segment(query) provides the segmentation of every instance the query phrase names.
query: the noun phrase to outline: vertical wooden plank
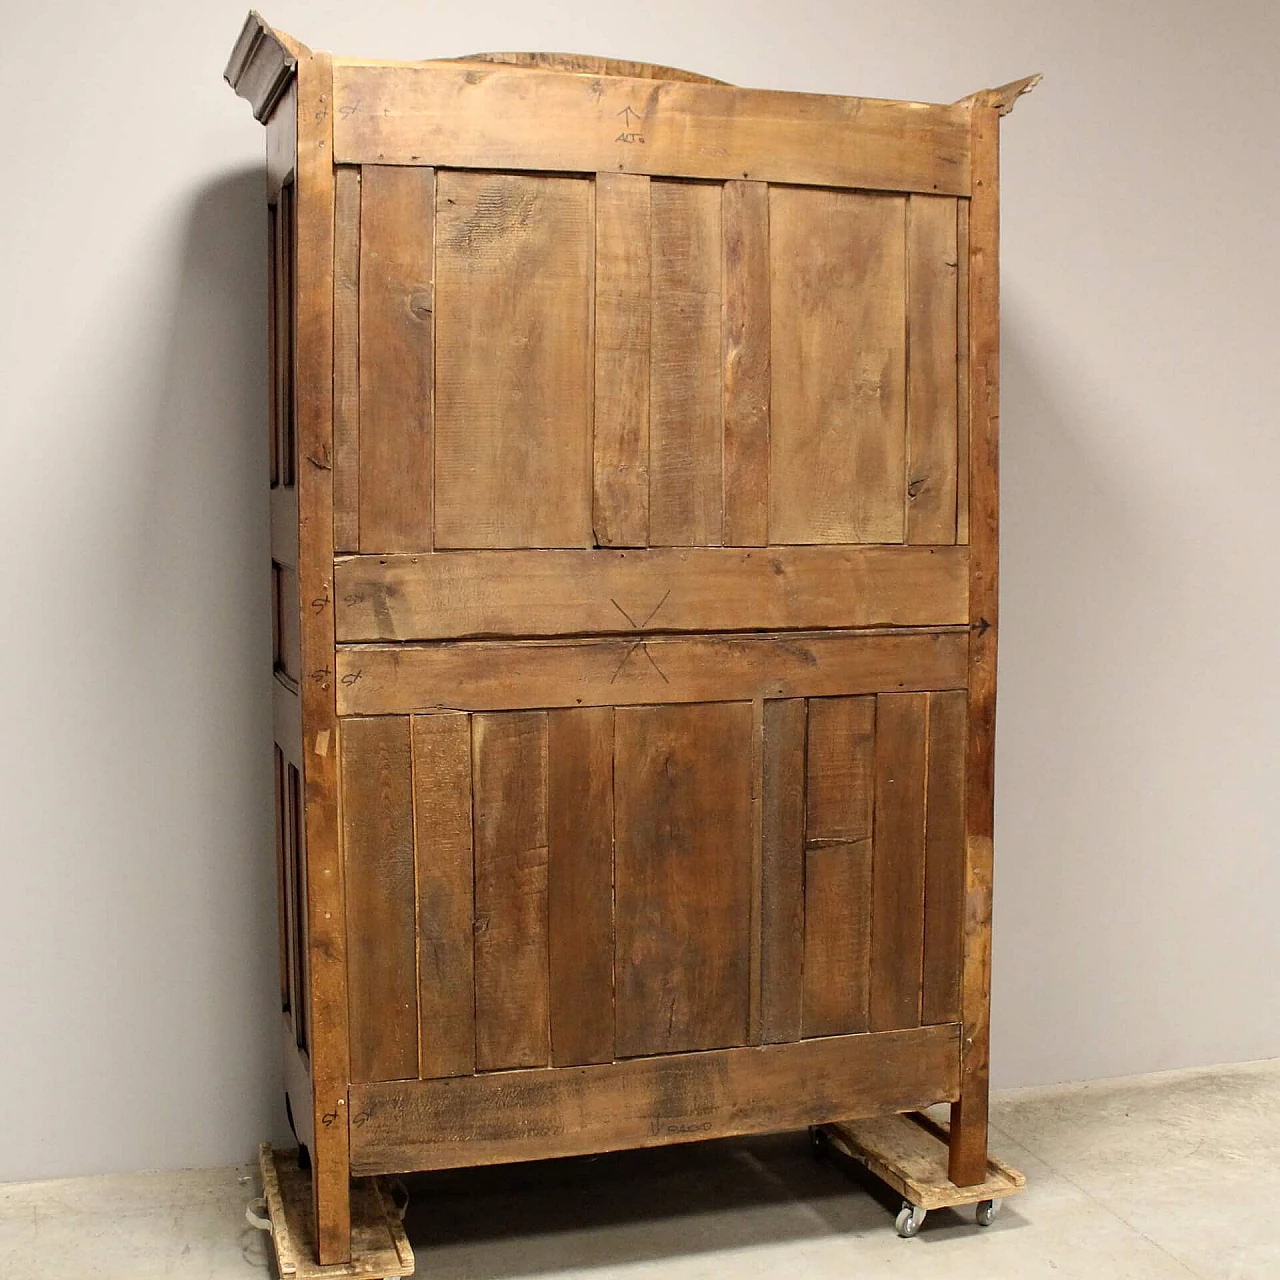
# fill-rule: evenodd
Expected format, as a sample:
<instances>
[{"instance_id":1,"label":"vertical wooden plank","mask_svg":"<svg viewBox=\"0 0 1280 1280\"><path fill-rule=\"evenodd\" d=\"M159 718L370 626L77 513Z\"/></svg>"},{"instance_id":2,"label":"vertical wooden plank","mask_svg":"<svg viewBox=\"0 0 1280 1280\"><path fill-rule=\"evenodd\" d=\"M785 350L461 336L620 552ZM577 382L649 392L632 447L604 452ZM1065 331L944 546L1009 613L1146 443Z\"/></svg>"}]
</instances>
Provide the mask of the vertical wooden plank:
<instances>
[{"instance_id":1,"label":"vertical wooden plank","mask_svg":"<svg viewBox=\"0 0 1280 1280\"><path fill-rule=\"evenodd\" d=\"M721 545L723 532L721 280L721 186L713 184L658 180L651 181L652 280L650 394L650 545Z\"/></svg>"},{"instance_id":2,"label":"vertical wooden plank","mask_svg":"<svg viewBox=\"0 0 1280 1280\"><path fill-rule=\"evenodd\" d=\"M768 505L770 358L769 193L767 183L735 180L725 183L722 196L724 394L724 544L736 546L762 546L768 544Z\"/></svg>"},{"instance_id":3,"label":"vertical wooden plank","mask_svg":"<svg viewBox=\"0 0 1280 1280\"><path fill-rule=\"evenodd\" d=\"M446 170L438 178L436 257L436 546L443 548L583 547L592 545L591 408L592 344L593 183L580 178Z\"/></svg>"},{"instance_id":4,"label":"vertical wooden plank","mask_svg":"<svg viewBox=\"0 0 1280 1280\"><path fill-rule=\"evenodd\" d=\"M871 881L876 699L866 696L813 699L808 702L808 722L803 1035L810 1036L867 1031L871 922Z\"/></svg>"},{"instance_id":5,"label":"vertical wooden plank","mask_svg":"<svg viewBox=\"0 0 1280 1280\"><path fill-rule=\"evenodd\" d=\"M319 1263L342 1263L350 1257L350 1188L349 1133L346 1111L349 1084L346 916L339 842L336 689L334 667L332 430L333 414L334 187L332 133L332 59L328 54L304 52L299 58L297 76L297 394L300 594L307 603L302 616L302 718L304 809L310 975L313 1189Z\"/></svg>"},{"instance_id":6,"label":"vertical wooden plank","mask_svg":"<svg viewBox=\"0 0 1280 1280\"><path fill-rule=\"evenodd\" d=\"M962 956L964 873L964 765L966 730L966 696L963 690L929 694L926 802L926 833L924 971L921 1021L927 1025L959 1021L960 1014L960 975Z\"/></svg>"},{"instance_id":7,"label":"vertical wooden plank","mask_svg":"<svg viewBox=\"0 0 1280 1280\"><path fill-rule=\"evenodd\" d=\"M957 428L957 201L953 197L910 195L907 205L908 353L906 541L913 544L954 544L956 528Z\"/></svg>"},{"instance_id":8,"label":"vertical wooden plank","mask_svg":"<svg viewBox=\"0 0 1280 1280\"><path fill-rule=\"evenodd\" d=\"M871 838L876 716L876 699L872 696L810 699L808 706L809 725L808 778L808 840L850 841Z\"/></svg>"},{"instance_id":9,"label":"vertical wooden plank","mask_svg":"<svg viewBox=\"0 0 1280 1280\"><path fill-rule=\"evenodd\" d=\"M757 697L752 703L751 826L750 840L749 901L748 1029L747 1043L753 1045L762 1044L763 1006L762 977L763 923L763 789L765 700Z\"/></svg>"},{"instance_id":10,"label":"vertical wooden plank","mask_svg":"<svg viewBox=\"0 0 1280 1280\"><path fill-rule=\"evenodd\" d=\"M617 708L615 745L616 1043L619 1057L742 1045L748 1034L752 730L752 703L715 703Z\"/></svg>"},{"instance_id":11,"label":"vertical wooden plank","mask_svg":"<svg viewBox=\"0 0 1280 1280\"><path fill-rule=\"evenodd\" d=\"M548 931L549 941L551 1062L556 1066L611 1062L614 1054L613 931L613 708L591 707L548 711Z\"/></svg>"},{"instance_id":12,"label":"vertical wooden plank","mask_svg":"<svg viewBox=\"0 0 1280 1280\"><path fill-rule=\"evenodd\" d=\"M472 834L471 730L469 717L458 712L413 716L412 727L415 856L417 877L419 1028L419 1077L430 1078L472 1074L475 1064L474 987L473 969L474 877Z\"/></svg>"},{"instance_id":13,"label":"vertical wooden plank","mask_svg":"<svg viewBox=\"0 0 1280 1280\"><path fill-rule=\"evenodd\" d=\"M896 543L904 540L905 434L905 197L833 190L770 187L770 245L772 318L769 533L773 543Z\"/></svg>"},{"instance_id":14,"label":"vertical wooden plank","mask_svg":"<svg viewBox=\"0 0 1280 1280\"><path fill-rule=\"evenodd\" d=\"M962 1044L961 1098L952 1108L949 1177L958 1185L973 1185L985 1177L989 1097L989 1041L994 800L994 742L996 695L998 528L998 404L999 316L998 281L998 110L976 102L972 111L973 194L969 214L969 304L970 646L965 791L966 864L964 962L961 995Z\"/></svg>"},{"instance_id":15,"label":"vertical wooden plank","mask_svg":"<svg viewBox=\"0 0 1280 1280\"><path fill-rule=\"evenodd\" d=\"M878 694L877 703L874 836L872 890L870 1030L906 1029L920 1024L923 959L924 877L927 693Z\"/></svg>"},{"instance_id":16,"label":"vertical wooden plank","mask_svg":"<svg viewBox=\"0 0 1280 1280\"><path fill-rule=\"evenodd\" d=\"M871 840L810 844L806 854L805 889L805 936L803 982L803 1036L810 1037L860 1032L868 1030L868 960L871 883Z\"/></svg>"},{"instance_id":17,"label":"vertical wooden plank","mask_svg":"<svg viewBox=\"0 0 1280 1280\"><path fill-rule=\"evenodd\" d=\"M961 198L957 203L957 492L957 544L967 545L969 541L969 493L970 380L969 321L969 230L970 200Z\"/></svg>"},{"instance_id":18,"label":"vertical wooden plank","mask_svg":"<svg viewBox=\"0 0 1280 1280\"><path fill-rule=\"evenodd\" d=\"M550 1058L548 996L547 893L547 713L534 711L473 716L475 903L475 985L476 1069L481 1071L548 1065Z\"/></svg>"},{"instance_id":19,"label":"vertical wooden plank","mask_svg":"<svg viewBox=\"0 0 1280 1280\"><path fill-rule=\"evenodd\" d=\"M362 175L359 279L360 417L359 539L362 553L431 550L432 546L433 238L436 175L429 167L365 165Z\"/></svg>"},{"instance_id":20,"label":"vertical wooden plank","mask_svg":"<svg viewBox=\"0 0 1280 1280\"><path fill-rule=\"evenodd\" d=\"M413 789L409 720L404 716L345 719L342 727L342 808L347 917L348 968L352 1081L357 1082L415 1078L418 1074L418 1031Z\"/></svg>"},{"instance_id":21,"label":"vertical wooden plank","mask_svg":"<svg viewBox=\"0 0 1280 1280\"><path fill-rule=\"evenodd\" d=\"M760 1040L765 1043L782 1043L800 1039L805 926L805 754L806 710L803 698L764 701L762 756L762 811Z\"/></svg>"},{"instance_id":22,"label":"vertical wooden plank","mask_svg":"<svg viewBox=\"0 0 1280 1280\"><path fill-rule=\"evenodd\" d=\"M650 253L651 246L649 178L640 175L603 173L596 177L595 265L594 499L593 518L595 541L600 546L647 546L649 534Z\"/></svg>"},{"instance_id":23,"label":"vertical wooden plank","mask_svg":"<svg viewBox=\"0 0 1280 1280\"><path fill-rule=\"evenodd\" d=\"M360 391L358 341L359 325L360 168L340 165L335 172L334 362L334 421L333 430L334 550L339 553L359 552L359 399Z\"/></svg>"}]
</instances>

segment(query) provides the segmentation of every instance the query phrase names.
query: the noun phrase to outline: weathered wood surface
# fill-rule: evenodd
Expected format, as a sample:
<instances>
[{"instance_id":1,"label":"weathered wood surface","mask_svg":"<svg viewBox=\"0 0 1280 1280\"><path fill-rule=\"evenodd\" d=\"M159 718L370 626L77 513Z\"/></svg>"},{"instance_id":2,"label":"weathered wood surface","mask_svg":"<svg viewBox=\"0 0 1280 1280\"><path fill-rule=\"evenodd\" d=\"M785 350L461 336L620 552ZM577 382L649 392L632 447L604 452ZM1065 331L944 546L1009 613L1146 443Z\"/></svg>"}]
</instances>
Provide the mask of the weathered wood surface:
<instances>
[{"instance_id":1,"label":"weathered wood surface","mask_svg":"<svg viewBox=\"0 0 1280 1280\"><path fill-rule=\"evenodd\" d=\"M351 1199L351 1256L349 1262L322 1266L316 1262L316 1227L308 1174L299 1167L297 1151L275 1151L265 1142L259 1150L259 1168L279 1280L383 1280L390 1277L413 1275L415 1263L408 1239L394 1206L376 1179L355 1185Z\"/></svg>"},{"instance_id":2,"label":"weathered wood surface","mask_svg":"<svg viewBox=\"0 0 1280 1280\"><path fill-rule=\"evenodd\" d=\"M962 1097L952 1111L950 1177L959 1186L978 1182L985 1178L989 1099L989 1043L994 807L994 748L998 614L998 410L999 310L998 281L998 106L973 105L971 112L976 181L969 215L969 509L971 641L969 658L965 806L964 952L960 999L963 1026Z\"/></svg>"},{"instance_id":3,"label":"weathered wood surface","mask_svg":"<svg viewBox=\"0 0 1280 1280\"><path fill-rule=\"evenodd\" d=\"M712 631L954 625L968 622L968 553L965 548L792 546L762 549L704 548L615 551L469 552L417 556L355 557L337 563L339 638L344 641L449 639L473 636L547 636L661 631Z\"/></svg>"},{"instance_id":4,"label":"weathered wood surface","mask_svg":"<svg viewBox=\"0 0 1280 1280\"><path fill-rule=\"evenodd\" d=\"M444 167L590 173L612 171L684 178L741 179L892 191L969 195L968 114L965 108L732 88L725 86L448 65L366 65L342 63L336 67L337 159L344 163L432 164Z\"/></svg>"},{"instance_id":5,"label":"weathered wood surface","mask_svg":"<svg viewBox=\"0 0 1280 1280\"><path fill-rule=\"evenodd\" d=\"M594 383L594 534L599 546L648 546L649 535L651 231L649 179L637 175L602 173L596 177Z\"/></svg>"},{"instance_id":6,"label":"weathered wood surface","mask_svg":"<svg viewBox=\"0 0 1280 1280\"><path fill-rule=\"evenodd\" d=\"M436 183L433 169L365 166L360 186L359 351L359 544L362 552L428 551L432 546L434 481L433 418L433 254Z\"/></svg>"},{"instance_id":7,"label":"weathered wood surface","mask_svg":"<svg viewBox=\"0 0 1280 1280\"><path fill-rule=\"evenodd\" d=\"M747 1037L752 763L752 706L747 702L706 705L634 707L616 711L614 782L617 822L615 855L617 1056L628 1057L742 1045Z\"/></svg>"},{"instance_id":8,"label":"weathered wood surface","mask_svg":"<svg viewBox=\"0 0 1280 1280\"><path fill-rule=\"evenodd\" d=\"M299 574L302 605L302 715L305 847L310 979L310 1057L312 1066L313 1162L320 1262L344 1262L350 1254L350 1200L346 1106L350 1076L346 966L348 942L339 838L337 759L339 730L335 707L333 577L333 342L335 187L333 161L333 86L331 57L303 51L297 70L297 389L296 393L299 514Z\"/></svg>"},{"instance_id":9,"label":"weathered wood surface","mask_svg":"<svg viewBox=\"0 0 1280 1280\"><path fill-rule=\"evenodd\" d=\"M792 1043L635 1059L615 1064L499 1073L459 1079L356 1086L352 1091L353 1172L358 1176L546 1158L801 1127L810 1124L922 1107L955 1095L958 1049L956 1027L930 1027L907 1031L810 1040Z\"/></svg>"},{"instance_id":10,"label":"weathered wood surface","mask_svg":"<svg viewBox=\"0 0 1280 1280\"><path fill-rule=\"evenodd\" d=\"M415 910L415 855L410 724L405 716L346 719L342 725L342 794L344 866L347 905L348 967L352 1079L357 1082L418 1077L417 920Z\"/></svg>"},{"instance_id":11,"label":"weathered wood surface","mask_svg":"<svg viewBox=\"0 0 1280 1280\"><path fill-rule=\"evenodd\" d=\"M446 171L438 179L435 263L435 545L442 548L590 546L592 541L591 483L591 329L594 204L593 183L581 178Z\"/></svg>"},{"instance_id":12,"label":"weathered wood surface","mask_svg":"<svg viewBox=\"0 0 1280 1280\"><path fill-rule=\"evenodd\" d=\"M345 715L373 715L435 710L514 710L530 707L614 706L864 694L887 690L944 690L963 686L969 636L959 631L869 634L833 631L731 636L670 636L552 641L340 646L336 655L340 704Z\"/></svg>"},{"instance_id":13,"label":"weathered wood surface","mask_svg":"<svg viewBox=\"0 0 1280 1280\"><path fill-rule=\"evenodd\" d=\"M882 1116L824 1126L824 1131L838 1149L860 1162L874 1175L909 1202L929 1210L972 1204L988 1199L1003 1200L1025 1189L1026 1178L1021 1172L989 1156L984 1179L969 1186L957 1187L947 1176L948 1143L946 1129L916 1112Z\"/></svg>"}]
</instances>

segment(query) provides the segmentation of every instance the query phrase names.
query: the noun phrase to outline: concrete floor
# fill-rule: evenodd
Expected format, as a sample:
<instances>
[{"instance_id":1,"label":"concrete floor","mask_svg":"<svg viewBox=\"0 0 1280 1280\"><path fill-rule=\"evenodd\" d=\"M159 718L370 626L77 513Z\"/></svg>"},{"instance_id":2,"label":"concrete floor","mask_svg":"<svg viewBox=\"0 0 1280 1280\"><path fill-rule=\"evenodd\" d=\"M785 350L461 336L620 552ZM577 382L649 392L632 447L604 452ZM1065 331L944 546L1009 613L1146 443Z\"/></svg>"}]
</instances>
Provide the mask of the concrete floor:
<instances>
[{"instance_id":1,"label":"concrete floor","mask_svg":"<svg viewBox=\"0 0 1280 1280\"><path fill-rule=\"evenodd\" d=\"M1280 1060L1004 1094L993 1105L993 1150L1028 1174L1029 1187L982 1232L967 1213L931 1213L917 1240L898 1240L891 1220L897 1202L809 1155L805 1134L720 1142L552 1163L414 1177L408 1225L421 1276L437 1280L515 1280L519 1277L646 1280L724 1277L930 1277L1026 1280L1145 1280L1149 1277L1198 1277L1209 1280L1280 1277L1280 1129L1270 1123L1280 1109ZM0 1185L0 1280L246 1280L271 1274L266 1238L244 1224L243 1205L256 1192L250 1168Z\"/></svg>"}]
</instances>

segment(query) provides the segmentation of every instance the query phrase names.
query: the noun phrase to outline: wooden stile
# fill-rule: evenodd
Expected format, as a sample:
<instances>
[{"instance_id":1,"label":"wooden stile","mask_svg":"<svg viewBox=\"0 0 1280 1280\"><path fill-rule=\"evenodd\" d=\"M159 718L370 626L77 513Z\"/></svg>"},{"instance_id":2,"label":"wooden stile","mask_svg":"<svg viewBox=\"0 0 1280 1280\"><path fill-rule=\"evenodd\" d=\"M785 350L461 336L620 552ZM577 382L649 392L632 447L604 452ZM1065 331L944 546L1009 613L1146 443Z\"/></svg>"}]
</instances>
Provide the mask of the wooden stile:
<instances>
[{"instance_id":1,"label":"wooden stile","mask_svg":"<svg viewBox=\"0 0 1280 1280\"><path fill-rule=\"evenodd\" d=\"M944 106L745 90L667 68L573 55L504 53L418 63L374 63L313 53L250 15L226 74L267 126L273 686L282 1024L286 1098L313 1171L316 1264L354 1266L350 1176L541 1158L851 1120L952 1102L949 1196L986 1186L997 531L997 123L1029 81Z\"/></svg>"}]
</instances>

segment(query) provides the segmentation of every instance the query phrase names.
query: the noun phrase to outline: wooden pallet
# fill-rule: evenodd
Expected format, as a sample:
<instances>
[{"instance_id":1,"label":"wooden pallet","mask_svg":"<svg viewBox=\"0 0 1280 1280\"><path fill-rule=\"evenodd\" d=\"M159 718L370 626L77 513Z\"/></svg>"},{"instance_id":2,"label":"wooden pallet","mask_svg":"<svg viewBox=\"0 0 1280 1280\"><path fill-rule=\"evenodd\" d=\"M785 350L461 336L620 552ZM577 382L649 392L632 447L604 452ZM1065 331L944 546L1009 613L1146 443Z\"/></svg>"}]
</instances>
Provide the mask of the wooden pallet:
<instances>
[{"instance_id":1,"label":"wooden pallet","mask_svg":"<svg viewBox=\"0 0 1280 1280\"><path fill-rule=\"evenodd\" d=\"M351 1192L351 1262L324 1266L317 1264L313 1200L309 1173L299 1168L297 1151L276 1151L263 1142L259 1152L263 1194L281 1280L379 1280L412 1275L415 1265L412 1250L389 1193L377 1177L353 1181Z\"/></svg>"},{"instance_id":2,"label":"wooden pallet","mask_svg":"<svg viewBox=\"0 0 1280 1280\"><path fill-rule=\"evenodd\" d=\"M1025 1175L989 1155L986 1180L972 1186L957 1186L948 1179L948 1134L945 1126L920 1113L910 1112L822 1126L821 1133L839 1151L864 1165L875 1177L903 1196L904 1200L926 1211L1006 1199L1025 1188Z\"/></svg>"}]
</instances>

